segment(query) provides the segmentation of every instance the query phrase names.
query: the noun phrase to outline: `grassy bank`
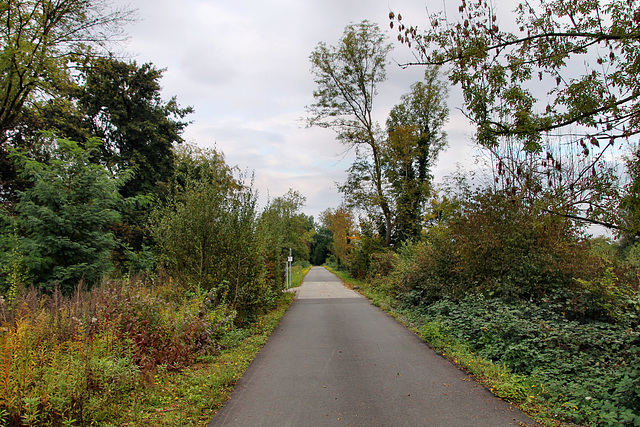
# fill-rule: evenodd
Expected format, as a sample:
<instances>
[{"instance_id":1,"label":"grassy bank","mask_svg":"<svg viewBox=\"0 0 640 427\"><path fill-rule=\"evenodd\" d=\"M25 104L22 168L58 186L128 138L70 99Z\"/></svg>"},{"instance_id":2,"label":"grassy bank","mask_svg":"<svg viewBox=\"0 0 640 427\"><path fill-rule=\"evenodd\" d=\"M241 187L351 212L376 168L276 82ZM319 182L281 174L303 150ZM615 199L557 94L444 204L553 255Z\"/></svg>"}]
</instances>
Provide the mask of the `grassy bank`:
<instances>
[{"instance_id":1,"label":"grassy bank","mask_svg":"<svg viewBox=\"0 0 640 427\"><path fill-rule=\"evenodd\" d=\"M70 299L59 293L43 295L27 290L10 305L6 302L0 303L0 426L78 426L82 425L125 426L155 425L162 426L201 426L206 424L227 399L236 382L267 340L293 300L293 293L282 293L269 310L259 315L249 325L234 324L235 313L203 291L185 291L167 278L108 282L90 292L78 292ZM309 268L295 267L294 286L299 285Z\"/></svg>"},{"instance_id":2,"label":"grassy bank","mask_svg":"<svg viewBox=\"0 0 640 427\"><path fill-rule=\"evenodd\" d=\"M600 322L582 323L570 321L543 305L510 303L497 299L486 299L476 295L454 302L445 299L427 306L411 307L401 304L392 291L379 282L372 283L352 279L345 272L333 271L351 286L359 286L359 291L373 302L413 330L435 350L466 370L495 395L518 406L543 425L640 425L639 408L635 405L640 395L640 359L638 352L638 331L631 328Z\"/></svg>"}]
</instances>

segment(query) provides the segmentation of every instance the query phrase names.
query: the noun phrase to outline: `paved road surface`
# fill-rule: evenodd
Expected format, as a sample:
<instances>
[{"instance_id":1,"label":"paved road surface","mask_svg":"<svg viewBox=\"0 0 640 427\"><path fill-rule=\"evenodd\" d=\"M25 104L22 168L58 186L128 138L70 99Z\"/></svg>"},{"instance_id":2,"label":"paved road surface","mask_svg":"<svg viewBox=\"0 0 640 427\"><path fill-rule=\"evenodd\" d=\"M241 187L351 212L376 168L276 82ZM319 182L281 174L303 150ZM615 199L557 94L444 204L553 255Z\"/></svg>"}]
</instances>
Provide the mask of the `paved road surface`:
<instances>
[{"instance_id":1,"label":"paved road surface","mask_svg":"<svg viewBox=\"0 0 640 427\"><path fill-rule=\"evenodd\" d=\"M209 426L465 426L488 426L535 425L533 421L468 378L466 374L433 351L415 335L355 292L344 287L336 276L321 267L314 267L307 275L296 299L267 343L239 381L227 404L216 414Z\"/></svg>"}]
</instances>

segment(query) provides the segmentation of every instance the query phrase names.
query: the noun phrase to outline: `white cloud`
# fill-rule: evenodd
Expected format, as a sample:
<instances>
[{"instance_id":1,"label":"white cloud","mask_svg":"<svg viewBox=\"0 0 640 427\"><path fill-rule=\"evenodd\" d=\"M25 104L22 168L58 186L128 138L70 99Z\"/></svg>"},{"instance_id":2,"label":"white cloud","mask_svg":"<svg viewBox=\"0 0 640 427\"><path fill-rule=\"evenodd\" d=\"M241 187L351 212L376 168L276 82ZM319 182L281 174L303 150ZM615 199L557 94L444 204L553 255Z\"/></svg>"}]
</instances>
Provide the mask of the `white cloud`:
<instances>
[{"instance_id":1,"label":"white cloud","mask_svg":"<svg viewBox=\"0 0 640 427\"><path fill-rule=\"evenodd\" d=\"M224 152L228 163L255 172L255 184L264 202L269 194L272 198L282 195L290 188L299 190L307 199L306 213L316 216L324 209L337 206L341 201L334 182L344 180L352 158L336 140L331 130L304 128L305 106L311 104L314 84L310 71L309 55L318 42L336 43L348 23L369 19L388 29L388 10L401 11L407 20L420 25L425 15L424 0L392 0L388 2L372 2L368 0L233 0L135 0L127 3L139 10L140 21L127 27L131 40L126 48L139 63L152 62L157 68L167 68L162 82L165 99L176 95L180 104L193 106L197 112L189 118L195 122L185 132L186 139L203 147L216 147ZM419 68L404 70L391 64L388 69L388 81L380 87L376 105L376 118L383 124L390 109L423 73ZM452 119L448 126L450 149L443 154L434 175L439 178L473 151L467 142L471 132L463 117L453 117L454 111L452 105ZM398 45L391 56L399 62L411 59L411 50Z\"/></svg>"}]
</instances>

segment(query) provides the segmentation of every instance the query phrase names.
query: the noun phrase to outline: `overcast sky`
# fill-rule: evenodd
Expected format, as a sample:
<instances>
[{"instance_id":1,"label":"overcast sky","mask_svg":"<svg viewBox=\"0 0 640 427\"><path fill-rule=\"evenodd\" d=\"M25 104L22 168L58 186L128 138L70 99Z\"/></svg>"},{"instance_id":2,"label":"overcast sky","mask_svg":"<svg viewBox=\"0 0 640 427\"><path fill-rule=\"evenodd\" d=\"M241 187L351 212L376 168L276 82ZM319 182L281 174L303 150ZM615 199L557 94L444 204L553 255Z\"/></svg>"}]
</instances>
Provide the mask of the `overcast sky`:
<instances>
[{"instance_id":1,"label":"overcast sky","mask_svg":"<svg viewBox=\"0 0 640 427\"><path fill-rule=\"evenodd\" d=\"M315 85L310 70L309 55L319 41L337 44L346 25L367 19L380 24L394 41L397 33L388 29L389 10L402 13L406 23L424 26L426 11L425 0L389 0L385 1L341 0L116 0L116 4L127 4L138 11L138 21L125 27L130 39L124 48L139 64L149 62L160 68L166 68L162 82L164 99L176 95L180 106L193 106L196 112L188 118L193 121L184 134L186 140L201 147L215 147L224 153L228 164L255 174L255 186L260 194L261 206L267 199L283 195L290 188L300 191L307 199L304 212L317 218L321 211L339 206L341 199L334 182L343 182L352 158L336 140L331 130L304 128L305 106L312 104ZM456 96L453 92L449 104L452 114L448 124L449 148L442 154L434 171L437 182L455 169L457 162L469 163L475 148L470 142L471 131L465 118L456 113ZM392 63L388 68L388 81L381 85L374 106L377 119L383 125L390 110L424 73L420 68L404 70ZM400 62L411 59L412 51L396 42L390 60Z\"/></svg>"}]
</instances>

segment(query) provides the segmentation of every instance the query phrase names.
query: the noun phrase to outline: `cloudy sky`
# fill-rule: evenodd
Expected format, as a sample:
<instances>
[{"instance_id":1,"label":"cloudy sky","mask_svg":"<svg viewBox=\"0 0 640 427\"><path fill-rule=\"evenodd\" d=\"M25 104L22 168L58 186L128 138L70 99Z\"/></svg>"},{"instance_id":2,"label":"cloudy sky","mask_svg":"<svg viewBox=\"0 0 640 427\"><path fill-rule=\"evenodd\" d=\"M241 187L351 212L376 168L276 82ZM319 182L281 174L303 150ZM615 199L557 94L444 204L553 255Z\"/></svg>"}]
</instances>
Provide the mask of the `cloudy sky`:
<instances>
[{"instance_id":1,"label":"cloudy sky","mask_svg":"<svg viewBox=\"0 0 640 427\"><path fill-rule=\"evenodd\" d=\"M305 106L312 104L315 85L310 70L309 55L319 41L337 44L346 25L367 19L376 22L395 39L396 35L388 26L388 11L401 12L407 23L422 26L426 16L425 0L179 0L117 0L116 4L127 4L138 11L138 21L125 27L130 39L124 48L138 63L152 62L157 68L166 68L162 84L165 99L176 95L181 106L193 106L196 113L189 117L193 122L185 132L185 139L201 147L215 147L224 153L228 163L255 174L255 183L263 206L267 199L283 195L290 188L300 191L308 200L303 212L316 216L328 207L335 208L340 204L341 197L334 182L342 182L353 157L337 142L333 131L304 127ZM470 142L471 131L465 119L456 113L454 92L450 98L451 117L448 124L449 148L441 157L435 170L436 182L454 170L458 162L469 163L474 150ZM381 85L374 106L378 121L383 124L389 111L424 73L419 67L405 70L391 63L388 68L388 81ZM390 60L400 62L411 59L412 51L396 42Z\"/></svg>"}]
</instances>

